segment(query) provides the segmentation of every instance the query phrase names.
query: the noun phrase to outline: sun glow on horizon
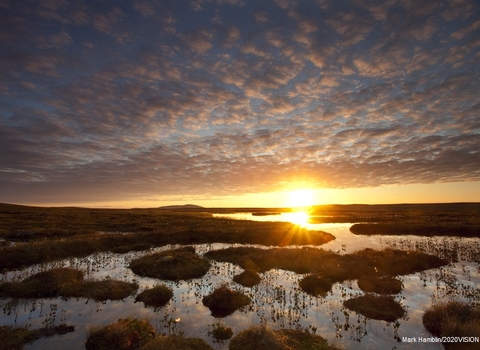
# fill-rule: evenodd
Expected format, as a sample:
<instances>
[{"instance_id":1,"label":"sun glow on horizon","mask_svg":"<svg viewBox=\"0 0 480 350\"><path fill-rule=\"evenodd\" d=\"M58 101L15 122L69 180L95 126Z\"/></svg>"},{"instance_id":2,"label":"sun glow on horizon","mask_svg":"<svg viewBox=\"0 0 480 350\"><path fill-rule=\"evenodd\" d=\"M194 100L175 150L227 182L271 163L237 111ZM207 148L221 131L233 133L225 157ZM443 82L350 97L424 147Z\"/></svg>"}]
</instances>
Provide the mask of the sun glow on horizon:
<instances>
[{"instance_id":1,"label":"sun glow on horizon","mask_svg":"<svg viewBox=\"0 0 480 350\"><path fill-rule=\"evenodd\" d=\"M310 216L307 212L301 211L296 211L298 212L287 213L289 214L284 214L287 218L288 216L288 221L292 223L300 226L304 226L308 224L309 222Z\"/></svg>"},{"instance_id":2,"label":"sun glow on horizon","mask_svg":"<svg viewBox=\"0 0 480 350\"><path fill-rule=\"evenodd\" d=\"M308 189L298 189L288 192L287 205L292 208L303 208L311 206L315 204L315 194L314 190Z\"/></svg>"}]
</instances>

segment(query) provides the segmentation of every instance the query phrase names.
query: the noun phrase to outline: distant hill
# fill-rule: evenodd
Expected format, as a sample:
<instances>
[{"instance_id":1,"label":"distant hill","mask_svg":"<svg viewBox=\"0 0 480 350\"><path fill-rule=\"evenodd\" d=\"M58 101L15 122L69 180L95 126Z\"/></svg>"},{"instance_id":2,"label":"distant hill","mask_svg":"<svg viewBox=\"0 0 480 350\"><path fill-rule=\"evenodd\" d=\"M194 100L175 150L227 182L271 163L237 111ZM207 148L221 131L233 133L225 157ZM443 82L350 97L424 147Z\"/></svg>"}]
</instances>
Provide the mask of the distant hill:
<instances>
[{"instance_id":1,"label":"distant hill","mask_svg":"<svg viewBox=\"0 0 480 350\"><path fill-rule=\"evenodd\" d=\"M190 204L186 204L184 205L176 205L162 206L158 208L160 209L204 209L204 207L196 205Z\"/></svg>"}]
</instances>

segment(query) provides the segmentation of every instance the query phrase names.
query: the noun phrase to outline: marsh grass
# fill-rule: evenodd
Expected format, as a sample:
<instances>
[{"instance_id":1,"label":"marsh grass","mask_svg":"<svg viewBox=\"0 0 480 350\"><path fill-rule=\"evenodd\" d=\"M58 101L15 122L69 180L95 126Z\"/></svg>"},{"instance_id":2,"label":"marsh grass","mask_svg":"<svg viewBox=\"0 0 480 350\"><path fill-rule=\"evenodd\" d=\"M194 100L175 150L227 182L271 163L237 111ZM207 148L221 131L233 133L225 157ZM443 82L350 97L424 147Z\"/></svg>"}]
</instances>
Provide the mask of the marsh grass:
<instances>
[{"instance_id":1,"label":"marsh grass","mask_svg":"<svg viewBox=\"0 0 480 350\"><path fill-rule=\"evenodd\" d=\"M143 345L142 350L170 350L174 349L183 350L212 350L214 349L210 346L203 340L199 338L190 338L179 335L174 334L169 336L158 336L150 341L144 346Z\"/></svg>"},{"instance_id":2,"label":"marsh grass","mask_svg":"<svg viewBox=\"0 0 480 350\"><path fill-rule=\"evenodd\" d=\"M246 287L252 287L260 283L261 279L259 275L255 271L249 270L245 270L241 274L233 276L233 281L234 281Z\"/></svg>"},{"instance_id":3,"label":"marsh grass","mask_svg":"<svg viewBox=\"0 0 480 350\"><path fill-rule=\"evenodd\" d=\"M389 277L389 276L377 278L378 277L363 276L358 279L358 284L359 288L365 292L371 293L384 294L397 294L401 292L403 285L401 281L395 278Z\"/></svg>"},{"instance_id":4,"label":"marsh grass","mask_svg":"<svg viewBox=\"0 0 480 350\"><path fill-rule=\"evenodd\" d=\"M368 318L387 321L388 322L392 322L404 316L406 312L401 305L390 296L378 296L371 294L368 294L354 298L344 301L344 306L351 310L363 315Z\"/></svg>"},{"instance_id":5,"label":"marsh grass","mask_svg":"<svg viewBox=\"0 0 480 350\"><path fill-rule=\"evenodd\" d=\"M233 332L231 328L229 327L224 326L219 323L217 323L213 325L213 329L208 332L208 334L218 340L225 340L229 339L233 336Z\"/></svg>"},{"instance_id":6,"label":"marsh grass","mask_svg":"<svg viewBox=\"0 0 480 350\"><path fill-rule=\"evenodd\" d=\"M313 334L303 330L294 330L290 329L272 330L265 326L256 326L244 330L234 337L231 341L229 347L230 350L288 350L292 349L313 350L333 350L338 348L329 345L325 339L318 335Z\"/></svg>"},{"instance_id":7,"label":"marsh grass","mask_svg":"<svg viewBox=\"0 0 480 350\"><path fill-rule=\"evenodd\" d=\"M5 282L0 284L0 296L3 297L28 298L44 298L60 296L65 285L72 284L76 284L83 281L84 276L83 272L70 268L58 268L38 273L27 278L20 282Z\"/></svg>"},{"instance_id":8,"label":"marsh grass","mask_svg":"<svg viewBox=\"0 0 480 350\"><path fill-rule=\"evenodd\" d=\"M432 334L439 337L480 337L480 306L457 302L450 302L434 305L424 313L422 320L425 327ZM478 349L478 343L443 343L445 349Z\"/></svg>"},{"instance_id":9,"label":"marsh grass","mask_svg":"<svg viewBox=\"0 0 480 350\"><path fill-rule=\"evenodd\" d=\"M430 225L410 223L404 224L400 223L376 224L367 224L363 223L361 224L354 224L350 229L351 232L357 235L401 235L434 236L447 236L470 237L480 237L480 225L470 226L466 226L456 225L452 226Z\"/></svg>"},{"instance_id":10,"label":"marsh grass","mask_svg":"<svg viewBox=\"0 0 480 350\"><path fill-rule=\"evenodd\" d=\"M31 330L29 329L10 326L0 326L0 349L5 350L21 350L27 344L44 337L50 337L56 335L60 335L75 331L74 328L75 327L62 324L55 327L35 329Z\"/></svg>"},{"instance_id":11,"label":"marsh grass","mask_svg":"<svg viewBox=\"0 0 480 350\"><path fill-rule=\"evenodd\" d=\"M29 242L0 247L0 271L16 269L36 264L72 257L82 257L98 252L110 251L120 253L173 244L232 243L284 246L295 244L311 244L320 245L335 239L331 234L320 231L309 231L290 223L282 222L259 222L214 218L209 214L197 210L176 212L171 210L145 209L120 210L72 208L37 208L0 204L0 219L2 223L0 230L0 237L13 237L26 230L34 233ZM114 234L104 234L109 232Z\"/></svg>"},{"instance_id":12,"label":"marsh grass","mask_svg":"<svg viewBox=\"0 0 480 350\"><path fill-rule=\"evenodd\" d=\"M211 263L206 259L202 258L195 254L195 248L189 246L181 248L170 250L144 256L134 260L130 263L129 268L138 275L156 278L172 280L176 281L202 277L210 269Z\"/></svg>"},{"instance_id":13,"label":"marsh grass","mask_svg":"<svg viewBox=\"0 0 480 350\"><path fill-rule=\"evenodd\" d=\"M300 281L301 288L306 292L313 295L325 295L331 288L334 283L357 279L366 276L382 277L387 276L404 275L446 265L448 261L421 252L386 249L379 251L371 249L366 249L350 254L342 255L316 248L299 248L291 249L283 248L263 249L248 247L239 247L206 252L205 257L219 261L234 263L245 269L251 269L259 272L263 272L273 269L282 269L304 274L309 274Z\"/></svg>"},{"instance_id":14,"label":"marsh grass","mask_svg":"<svg viewBox=\"0 0 480 350\"><path fill-rule=\"evenodd\" d=\"M112 349L121 350L135 350L140 349L144 346L151 340L155 338L156 333L154 329L147 320L142 320L135 318L127 318L125 319L120 319L116 322L102 328L91 328L86 342L85 347L88 350L108 350Z\"/></svg>"},{"instance_id":15,"label":"marsh grass","mask_svg":"<svg viewBox=\"0 0 480 350\"><path fill-rule=\"evenodd\" d=\"M136 298L136 302L143 302L145 306L161 307L167 304L169 300L173 297L173 291L165 285L161 284L153 287L154 288L147 289L140 293Z\"/></svg>"},{"instance_id":16,"label":"marsh grass","mask_svg":"<svg viewBox=\"0 0 480 350\"><path fill-rule=\"evenodd\" d=\"M131 294L138 289L138 285L134 283L130 283L108 279L103 281L83 281L84 276L83 272L70 268L57 268L51 270L38 273L27 278L20 282L5 282L0 284L0 297L23 298L29 298L70 297L83 297L93 299L98 301L123 299Z\"/></svg>"},{"instance_id":17,"label":"marsh grass","mask_svg":"<svg viewBox=\"0 0 480 350\"><path fill-rule=\"evenodd\" d=\"M203 305L209 308L211 312L213 317L225 317L231 314L241 307L248 305L252 301L249 297L237 291L232 290L224 285L215 290L211 295L205 296L202 300Z\"/></svg>"},{"instance_id":18,"label":"marsh grass","mask_svg":"<svg viewBox=\"0 0 480 350\"><path fill-rule=\"evenodd\" d=\"M80 297L92 299L97 301L114 300L120 300L126 298L137 290L139 286L135 283L132 283L121 281L106 279L108 280L96 281L86 281L69 284L67 284L61 289L61 297Z\"/></svg>"},{"instance_id":19,"label":"marsh grass","mask_svg":"<svg viewBox=\"0 0 480 350\"><path fill-rule=\"evenodd\" d=\"M332 287L334 283L331 278L324 276L320 274L313 273L306 276L300 280L299 285L302 290L311 295L316 296L320 296L325 297Z\"/></svg>"}]
</instances>

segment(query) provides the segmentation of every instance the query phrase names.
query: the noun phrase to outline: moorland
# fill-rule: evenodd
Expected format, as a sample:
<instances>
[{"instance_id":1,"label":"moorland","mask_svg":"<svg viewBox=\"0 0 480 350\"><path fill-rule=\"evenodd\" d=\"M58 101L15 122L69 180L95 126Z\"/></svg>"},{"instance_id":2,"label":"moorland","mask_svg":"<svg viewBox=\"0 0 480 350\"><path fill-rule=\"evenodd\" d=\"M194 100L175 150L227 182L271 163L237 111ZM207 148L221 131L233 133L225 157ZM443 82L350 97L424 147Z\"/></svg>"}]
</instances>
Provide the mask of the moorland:
<instances>
[{"instance_id":1,"label":"moorland","mask_svg":"<svg viewBox=\"0 0 480 350\"><path fill-rule=\"evenodd\" d=\"M83 271L59 268L32 274L21 281L6 281L8 273L67 259L88 257L99 253L123 255L136 254L127 267L137 275L156 279L160 282L200 279L217 263L229 263L244 269L243 273L232 277L232 282L242 285L248 296L227 285L213 286L203 296L203 304L212 310L212 317L223 318L259 302L254 300L257 286L268 272L280 269L298 274L298 289L293 292L315 298L324 298L331 294L334 285L356 281L365 295L357 295L344 301L343 314L353 311L366 317L391 323L406 317L407 311L393 295L401 295L403 289L402 276L453 265L456 261L456 254L433 255L422 251L389 249L376 250L369 248L350 254L342 254L318 248L336 239L334 234L320 230L310 230L289 222L263 222L231 219L213 216L216 214L249 213L257 217L277 215L294 211L288 208L204 208L195 206L136 209L105 209L66 207L36 207L6 204L0 204L0 268L4 281L0 286L0 299L7 300L45 298L83 298L103 301L134 298L157 310L167 304L174 294L173 285L156 284L136 296L139 285L135 282L83 280ZM327 205L310 207L308 211L310 223L351 223L350 232L360 236L411 236L480 238L480 203L450 203L446 204L353 205ZM303 342L306 348L341 348L312 333L312 328L275 330L264 325L246 329L229 343L233 330L217 322L209 334L222 333L224 345L233 348L246 346L242 337L260 337L273 349L283 349ZM135 340L145 348L192 341L200 349L210 346L199 339L182 338L182 334L167 334L175 338L163 339L164 333L157 334L146 321L128 318L116 321L106 328L92 330L86 344L94 350L96 343L112 344L110 337L124 336L126 343L132 343L132 334L145 333L145 341ZM18 348L40 337L60 334L65 329L72 331L72 325L59 325L26 332L7 324L0 326L0 332L19 333ZM223 249L211 249L200 257L193 246L218 243L231 245ZM478 317L479 298L474 297L472 302L456 308ZM428 315L427 329L433 334L443 334L431 319ZM468 320L466 335L476 335L475 321ZM236 300L228 298L239 298L239 307L218 310L219 304L235 305ZM156 252L157 248L170 246L183 247ZM435 310L449 310L448 304ZM108 290L117 293L109 297ZM449 326L459 330L461 325ZM102 341L92 341L100 337Z\"/></svg>"}]
</instances>

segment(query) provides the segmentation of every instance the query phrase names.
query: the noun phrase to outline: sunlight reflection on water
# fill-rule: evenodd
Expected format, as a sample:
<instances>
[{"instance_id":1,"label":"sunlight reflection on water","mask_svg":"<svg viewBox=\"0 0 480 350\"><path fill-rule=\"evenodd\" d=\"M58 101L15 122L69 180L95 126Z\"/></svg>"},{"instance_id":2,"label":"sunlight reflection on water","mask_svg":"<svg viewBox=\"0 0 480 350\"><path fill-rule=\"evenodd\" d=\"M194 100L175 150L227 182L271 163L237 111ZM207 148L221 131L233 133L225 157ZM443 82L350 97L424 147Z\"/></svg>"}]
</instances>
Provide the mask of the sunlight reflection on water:
<instances>
[{"instance_id":1,"label":"sunlight reflection on water","mask_svg":"<svg viewBox=\"0 0 480 350\"><path fill-rule=\"evenodd\" d=\"M38 340L24 349L63 349L67 343L69 348L82 348L86 340L88 328L93 325L107 325L119 319L131 316L147 318L158 332L167 334L182 331L187 336L202 337L216 349L228 349L228 342L216 343L207 335L210 328L220 320L211 316L209 309L203 306L201 299L223 283L250 296L253 302L247 307L221 319L222 324L232 328L235 334L246 328L263 322L274 328L317 327L317 332L329 341L347 349L391 348L395 346L399 349L417 349L419 344L397 343L394 336L430 336L421 323L423 313L433 302L443 300L468 300L480 283L479 265L465 260L448 266L401 277L405 288L396 298L407 310L406 316L395 323L368 319L344 308L342 301L363 294L354 280L335 284L326 297L313 297L301 291L297 283L304 275L282 270L271 270L261 274L262 282L251 289L232 282L233 276L244 271L239 267L229 263L212 262L212 268L203 278L177 282L159 281L174 289L174 298L164 307L157 310L143 307L143 303L134 303L135 295L120 301L97 302L81 298L64 300L60 298L15 301L0 298L0 306L3 312L0 316L0 324L23 326L34 328L63 323L74 324L76 328L74 333ZM331 232L337 239L320 247L343 253L347 253L367 247L378 249L389 247L400 249L411 249L419 246L426 251L438 249L443 246L455 247L464 254L478 252L480 240L443 237L427 238L423 237L369 236L355 236L349 230L351 223L335 224L316 224L308 228ZM137 276L127 267L130 261L145 254L173 248L180 246L167 246L146 251L123 254L99 253L83 258L72 258L57 262L35 266L19 271L13 271L0 276L0 280L20 280L39 271L62 266L70 266L85 271L88 278L98 280L108 277L125 281L137 281L140 287L137 293L156 284L159 280ZM239 244L204 244L195 246L197 253L202 255L209 250L243 246ZM422 349L443 349L439 343L422 344ZM266 221L271 218L259 215L255 220ZM180 318L178 323L168 322Z\"/></svg>"}]
</instances>

